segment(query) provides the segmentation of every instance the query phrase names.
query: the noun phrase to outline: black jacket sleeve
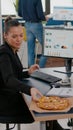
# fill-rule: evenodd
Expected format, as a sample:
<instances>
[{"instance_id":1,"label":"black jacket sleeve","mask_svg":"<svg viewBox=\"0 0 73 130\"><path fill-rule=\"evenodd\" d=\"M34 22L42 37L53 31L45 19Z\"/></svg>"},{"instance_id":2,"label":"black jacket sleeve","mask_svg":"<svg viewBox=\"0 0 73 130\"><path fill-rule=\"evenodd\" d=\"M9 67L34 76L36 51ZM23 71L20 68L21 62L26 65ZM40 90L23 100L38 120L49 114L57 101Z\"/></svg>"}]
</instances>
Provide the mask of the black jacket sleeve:
<instances>
[{"instance_id":1,"label":"black jacket sleeve","mask_svg":"<svg viewBox=\"0 0 73 130\"><path fill-rule=\"evenodd\" d=\"M30 76L28 72L29 71L22 71L22 79L25 78L29 78Z\"/></svg>"},{"instance_id":2,"label":"black jacket sleeve","mask_svg":"<svg viewBox=\"0 0 73 130\"><path fill-rule=\"evenodd\" d=\"M14 69L11 63L11 60L8 55L4 54L3 54L1 55L0 56L0 71L2 78L2 79L4 83L6 88L9 89L13 90L14 91L23 92L30 95L30 90L31 86L26 86L25 83L17 78L14 72L15 70L14 71L15 67Z\"/></svg>"}]
</instances>

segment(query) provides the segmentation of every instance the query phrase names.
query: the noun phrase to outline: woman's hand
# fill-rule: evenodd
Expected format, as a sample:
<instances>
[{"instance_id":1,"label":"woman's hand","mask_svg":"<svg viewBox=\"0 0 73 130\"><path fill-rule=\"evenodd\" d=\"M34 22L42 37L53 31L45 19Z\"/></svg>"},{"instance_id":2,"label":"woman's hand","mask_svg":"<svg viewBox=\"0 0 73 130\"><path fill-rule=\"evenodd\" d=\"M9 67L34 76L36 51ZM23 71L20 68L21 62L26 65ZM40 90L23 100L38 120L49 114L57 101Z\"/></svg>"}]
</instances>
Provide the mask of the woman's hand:
<instances>
[{"instance_id":1,"label":"woman's hand","mask_svg":"<svg viewBox=\"0 0 73 130\"><path fill-rule=\"evenodd\" d=\"M32 65L29 69L28 72L30 74L32 74L35 70L39 69L39 65L37 64Z\"/></svg>"},{"instance_id":2,"label":"woman's hand","mask_svg":"<svg viewBox=\"0 0 73 130\"><path fill-rule=\"evenodd\" d=\"M31 88L30 92L32 97L32 101L33 100L37 102L40 97L43 96L39 90L35 88Z\"/></svg>"}]
</instances>

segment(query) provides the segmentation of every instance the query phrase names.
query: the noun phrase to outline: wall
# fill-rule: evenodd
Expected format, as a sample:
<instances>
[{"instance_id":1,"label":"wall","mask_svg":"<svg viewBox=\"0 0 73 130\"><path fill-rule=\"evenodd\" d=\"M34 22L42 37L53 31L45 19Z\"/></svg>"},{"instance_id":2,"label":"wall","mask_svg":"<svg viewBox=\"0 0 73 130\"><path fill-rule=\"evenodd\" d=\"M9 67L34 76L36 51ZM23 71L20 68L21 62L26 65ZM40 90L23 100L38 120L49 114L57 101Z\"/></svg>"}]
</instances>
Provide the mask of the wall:
<instances>
[{"instance_id":1,"label":"wall","mask_svg":"<svg viewBox=\"0 0 73 130\"><path fill-rule=\"evenodd\" d=\"M12 15L16 14L17 15L16 11L15 10L14 4L12 4L16 2L16 0L0 0L1 4L1 14L4 15L11 15L12 13ZM47 15L47 11L49 14L49 1L47 0L41 0L43 8L43 10ZM47 1L47 5L46 3ZM4 5L4 3L5 3L5 4Z\"/></svg>"},{"instance_id":2,"label":"wall","mask_svg":"<svg viewBox=\"0 0 73 130\"><path fill-rule=\"evenodd\" d=\"M13 4L13 0L1 0L1 15L15 15L16 13L15 8ZM4 5L4 3L5 3L5 4Z\"/></svg>"}]
</instances>

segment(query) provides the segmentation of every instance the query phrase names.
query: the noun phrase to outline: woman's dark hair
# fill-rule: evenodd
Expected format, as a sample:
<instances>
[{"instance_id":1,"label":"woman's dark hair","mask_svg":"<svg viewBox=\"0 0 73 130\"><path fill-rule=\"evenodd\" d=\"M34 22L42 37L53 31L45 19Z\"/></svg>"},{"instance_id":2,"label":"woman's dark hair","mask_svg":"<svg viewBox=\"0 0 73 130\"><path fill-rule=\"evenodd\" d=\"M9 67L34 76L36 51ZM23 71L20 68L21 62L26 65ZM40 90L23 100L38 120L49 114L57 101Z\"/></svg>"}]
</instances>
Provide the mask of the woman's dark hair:
<instances>
[{"instance_id":1,"label":"woman's dark hair","mask_svg":"<svg viewBox=\"0 0 73 130\"><path fill-rule=\"evenodd\" d=\"M11 18L13 17L9 16L5 19L4 28L4 32L7 33L8 32L10 28L15 26L16 27L20 25L21 25L18 21L17 19L13 19Z\"/></svg>"}]
</instances>

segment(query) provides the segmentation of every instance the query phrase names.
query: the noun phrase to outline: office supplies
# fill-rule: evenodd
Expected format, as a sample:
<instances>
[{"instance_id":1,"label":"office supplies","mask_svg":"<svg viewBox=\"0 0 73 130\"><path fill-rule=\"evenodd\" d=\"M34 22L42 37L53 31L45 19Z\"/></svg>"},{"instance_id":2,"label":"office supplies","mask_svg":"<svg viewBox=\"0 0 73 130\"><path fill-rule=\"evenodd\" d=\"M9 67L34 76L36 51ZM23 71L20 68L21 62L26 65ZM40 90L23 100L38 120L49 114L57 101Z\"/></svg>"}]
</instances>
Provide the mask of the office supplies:
<instances>
[{"instance_id":1,"label":"office supplies","mask_svg":"<svg viewBox=\"0 0 73 130\"><path fill-rule=\"evenodd\" d=\"M50 95L55 96L68 97L69 97L73 96L73 88L63 87L56 88L54 87L48 91L46 95L48 96L52 96Z\"/></svg>"},{"instance_id":2,"label":"office supplies","mask_svg":"<svg viewBox=\"0 0 73 130\"><path fill-rule=\"evenodd\" d=\"M54 83L59 81L62 80L61 78L48 74L45 73L40 71L34 71L31 75L31 77L44 81L50 83Z\"/></svg>"},{"instance_id":3,"label":"office supplies","mask_svg":"<svg viewBox=\"0 0 73 130\"><path fill-rule=\"evenodd\" d=\"M69 72L59 71L55 70L53 71L59 73L68 74L73 73L73 72Z\"/></svg>"}]
</instances>

